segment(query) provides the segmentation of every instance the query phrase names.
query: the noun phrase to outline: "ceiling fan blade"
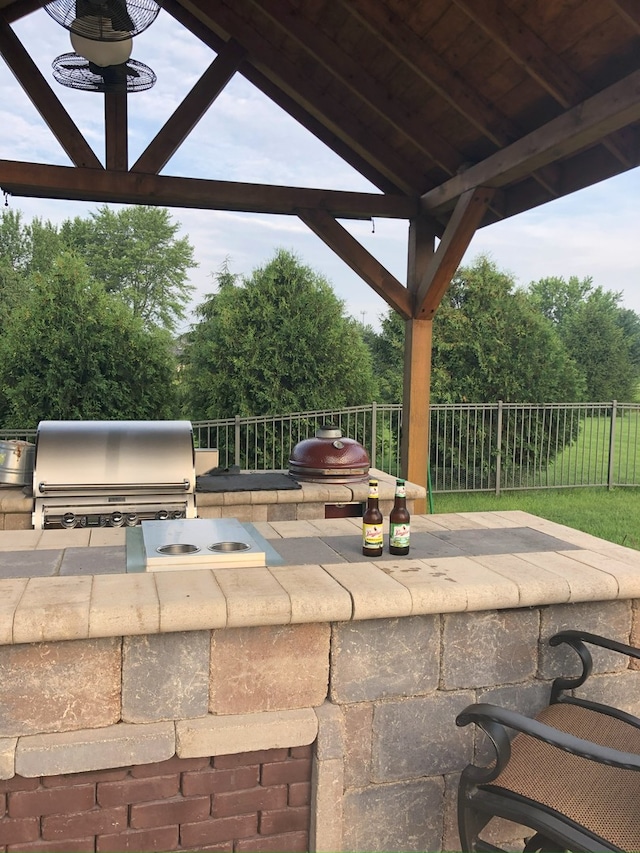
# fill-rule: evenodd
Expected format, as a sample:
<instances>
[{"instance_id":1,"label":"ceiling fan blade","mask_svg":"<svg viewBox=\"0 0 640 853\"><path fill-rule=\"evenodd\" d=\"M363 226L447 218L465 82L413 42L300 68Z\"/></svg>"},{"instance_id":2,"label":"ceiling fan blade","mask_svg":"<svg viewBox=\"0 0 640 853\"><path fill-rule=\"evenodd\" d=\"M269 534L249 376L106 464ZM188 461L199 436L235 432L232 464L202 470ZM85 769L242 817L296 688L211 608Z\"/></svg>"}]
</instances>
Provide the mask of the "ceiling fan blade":
<instances>
[{"instance_id":1,"label":"ceiling fan blade","mask_svg":"<svg viewBox=\"0 0 640 853\"><path fill-rule=\"evenodd\" d=\"M93 17L110 19L113 30L124 32L133 32L136 27L129 13L126 0L76 0L76 18L82 18Z\"/></svg>"}]
</instances>

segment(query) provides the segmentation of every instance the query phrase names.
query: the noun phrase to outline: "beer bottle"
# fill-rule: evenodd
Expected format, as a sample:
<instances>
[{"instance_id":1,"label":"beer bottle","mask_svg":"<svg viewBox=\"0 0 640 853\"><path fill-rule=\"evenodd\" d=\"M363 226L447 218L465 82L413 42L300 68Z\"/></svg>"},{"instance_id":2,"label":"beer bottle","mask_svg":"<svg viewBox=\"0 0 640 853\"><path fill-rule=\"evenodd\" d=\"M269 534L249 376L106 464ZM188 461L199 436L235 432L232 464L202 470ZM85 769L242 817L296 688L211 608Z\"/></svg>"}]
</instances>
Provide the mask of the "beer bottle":
<instances>
[{"instance_id":1,"label":"beer bottle","mask_svg":"<svg viewBox=\"0 0 640 853\"><path fill-rule=\"evenodd\" d=\"M393 555L405 555L409 553L410 543L410 515L406 505L406 485L403 479L396 480L396 487L394 505L389 518L390 522L389 537L389 553Z\"/></svg>"},{"instance_id":2,"label":"beer bottle","mask_svg":"<svg viewBox=\"0 0 640 853\"><path fill-rule=\"evenodd\" d=\"M366 509L363 515L363 535L362 554L368 557L377 557L382 555L383 549L383 519L382 514L379 508L379 498L378 481L372 478L369 482L369 491Z\"/></svg>"}]
</instances>

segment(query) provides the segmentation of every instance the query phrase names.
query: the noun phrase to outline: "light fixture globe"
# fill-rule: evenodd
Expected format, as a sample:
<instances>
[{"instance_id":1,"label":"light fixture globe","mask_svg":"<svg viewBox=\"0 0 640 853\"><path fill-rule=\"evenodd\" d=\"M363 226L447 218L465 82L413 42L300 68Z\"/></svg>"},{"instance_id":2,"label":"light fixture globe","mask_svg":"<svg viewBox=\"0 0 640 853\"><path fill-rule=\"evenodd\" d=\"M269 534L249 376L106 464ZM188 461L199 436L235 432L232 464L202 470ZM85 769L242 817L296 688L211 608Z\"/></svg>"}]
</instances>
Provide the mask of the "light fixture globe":
<instances>
[{"instance_id":1,"label":"light fixture globe","mask_svg":"<svg viewBox=\"0 0 640 853\"><path fill-rule=\"evenodd\" d=\"M153 0L52 0L43 7L51 17L64 28L85 38L97 41L110 41L125 40L142 32L153 23L159 12L161 6Z\"/></svg>"},{"instance_id":2,"label":"light fixture globe","mask_svg":"<svg viewBox=\"0 0 640 853\"><path fill-rule=\"evenodd\" d=\"M97 41L83 36L72 30L70 34L70 40L75 53L85 58L96 65L104 67L126 63L132 53L132 40L128 33L124 34L126 38L107 41Z\"/></svg>"}]
</instances>

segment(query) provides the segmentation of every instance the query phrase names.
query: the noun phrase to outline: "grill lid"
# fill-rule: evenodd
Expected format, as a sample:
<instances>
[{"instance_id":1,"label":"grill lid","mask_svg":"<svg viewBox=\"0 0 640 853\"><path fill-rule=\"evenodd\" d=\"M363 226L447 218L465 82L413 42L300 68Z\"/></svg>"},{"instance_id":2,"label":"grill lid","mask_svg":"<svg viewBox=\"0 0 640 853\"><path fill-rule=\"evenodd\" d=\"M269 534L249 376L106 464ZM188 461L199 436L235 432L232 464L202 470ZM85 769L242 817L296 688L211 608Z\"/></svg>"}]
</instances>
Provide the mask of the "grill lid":
<instances>
[{"instance_id":1,"label":"grill lid","mask_svg":"<svg viewBox=\"0 0 640 853\"><path fill-rule=\"evenodd\" d=\"M90 495L112 493L127 495L151 492L162 494L193 493L195 489L195 469L192 425L190 421L41 421L37 429L33 487L35 496Z\"/></svg>"},{"instance_id":2,"label":"grill lid","mask_svg":"<svg viewBox=\"0 0 640 853\"><path fill-rule=\"evenodd\" d=\"M368 479L370 464L369 455L363 446L355 440L343 436L341 431L335 424L325 424L316 432L315 437L303 440L294 447L289 460L289 472L295 479L313 482L343 483L364 481Z\"/></svg>"}]
</instances>

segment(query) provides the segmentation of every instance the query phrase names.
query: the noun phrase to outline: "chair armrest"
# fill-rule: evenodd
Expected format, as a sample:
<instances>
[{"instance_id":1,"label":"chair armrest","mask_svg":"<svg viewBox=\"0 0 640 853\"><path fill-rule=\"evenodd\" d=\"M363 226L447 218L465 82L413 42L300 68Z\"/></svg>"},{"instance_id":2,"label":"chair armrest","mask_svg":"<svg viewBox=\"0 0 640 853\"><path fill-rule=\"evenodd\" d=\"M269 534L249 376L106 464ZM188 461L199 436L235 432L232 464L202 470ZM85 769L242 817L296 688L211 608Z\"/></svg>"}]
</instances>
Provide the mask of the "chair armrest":
<instances>
[{"instance_id":1,"label":"chair armrest","mask_svg":"<svg viewBox=\"0 0 640 853\"><path fill-rule=\"evenodd\" d=\"M640 649L635 647L624 644L612 639L598 635L582 631L574 630L566 630L553 635L548 642L552 646L557 646L562 643L566 643L574 647L581 643L587 643L620 653L624 655L640 659Z\"/></svg>"},{"instance_id":2,"label":"chair armrest","mask_svg":"<svg viewBox=\"0 0 640 853\"><path fill-rule=\"evenodd\" d=\"M564 643L568 645L577 653L581 660L583 669L581 674L575 678L565 677L558 677L553 681L550 700L552 704L558 701L562 691L577 688L583 685L592 671L593 662L591 653L586 644L594 645L603 648L628 656L640 659L640 649L621 643L615 640L587 632L576 630L565 630L550 637L549 644L554 647Z\"/></svg>"},{"instance_id":3,"label":"chair armrest","mask_svg":"<svg viewBox=\"0 0 640 853\"><path fill-rule=\"evenodd\" d=\"M465 726L473 722L485 731L494 742L498 754L497 771L491 775L494 779L508 760L510 749L504 755L504 739L509 740L504 729L508 728L531 736L562 750L603 764L631 770L640 770L640 755L625 752L593 743L557 729L535 719L529 718L519 713L487 703L469 705L456 717L456 725ZM500 743L495 742L496 725L503 730L504 734L499 736Z\"/></svg>"}]
</instances>

